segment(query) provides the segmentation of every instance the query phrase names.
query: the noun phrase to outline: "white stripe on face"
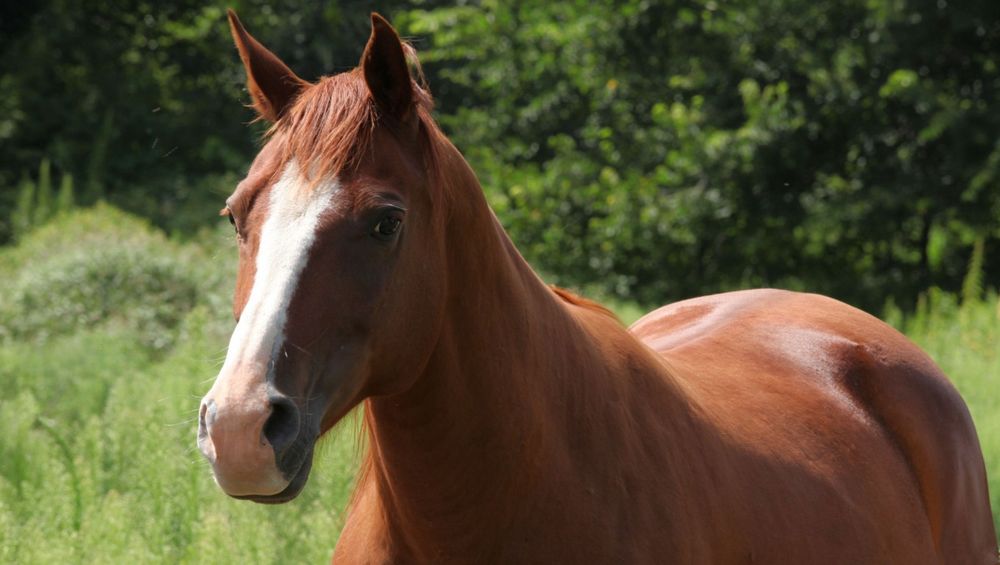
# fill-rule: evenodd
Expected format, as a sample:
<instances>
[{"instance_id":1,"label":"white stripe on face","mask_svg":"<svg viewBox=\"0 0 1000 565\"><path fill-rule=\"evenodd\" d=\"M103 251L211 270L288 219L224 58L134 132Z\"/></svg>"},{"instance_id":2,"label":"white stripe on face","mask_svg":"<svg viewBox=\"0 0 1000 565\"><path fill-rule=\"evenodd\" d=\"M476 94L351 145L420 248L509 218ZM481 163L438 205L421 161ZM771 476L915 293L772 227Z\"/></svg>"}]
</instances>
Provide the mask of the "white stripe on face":
<instances>
[{"instance_id":1,"label":"white stripe on face","mask_svg":"<svg viewBox=\"0 0 1000 565\"><path fill-rule=\"evenodd\" d=\"M311 188L300 174L294 160L288 166L270 192L268 216L262 228L259 247L255 261L256 268L251 292L232 336L225 362L213 389L226 387L223 379L231 379L238 365L241 374L261 382L243 383L242 390L263 386L271 362L277 356L284 341L284 330L288 308L315 238L320 218L333 206L335 193L341 188L336 180L322 182Z\"/></svg>"}]
</instances>

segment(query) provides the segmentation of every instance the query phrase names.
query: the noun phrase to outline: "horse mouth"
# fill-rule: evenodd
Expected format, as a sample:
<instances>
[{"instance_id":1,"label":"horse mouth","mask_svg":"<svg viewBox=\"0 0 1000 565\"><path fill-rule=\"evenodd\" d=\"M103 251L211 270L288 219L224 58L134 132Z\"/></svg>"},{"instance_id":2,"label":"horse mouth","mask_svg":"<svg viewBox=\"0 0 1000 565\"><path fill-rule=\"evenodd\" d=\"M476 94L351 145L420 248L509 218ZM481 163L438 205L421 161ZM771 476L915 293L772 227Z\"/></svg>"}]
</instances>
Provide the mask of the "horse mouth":
<instances>
[{"instance_id":1,"label":"horse mouth","mask_svg":"<svg viewBox=\"0 0 1000 565\"><path fill-rule=\"evenodd\" d=\"M314 449L312 444L303 458L301 463L290 482L285 489L280 492L269 495L237 495L232 497L241 500L247 500L262 504L280 504L288 502L296 498L302 491L308 480L313 460Z\"/></svg>"}]
</instances>

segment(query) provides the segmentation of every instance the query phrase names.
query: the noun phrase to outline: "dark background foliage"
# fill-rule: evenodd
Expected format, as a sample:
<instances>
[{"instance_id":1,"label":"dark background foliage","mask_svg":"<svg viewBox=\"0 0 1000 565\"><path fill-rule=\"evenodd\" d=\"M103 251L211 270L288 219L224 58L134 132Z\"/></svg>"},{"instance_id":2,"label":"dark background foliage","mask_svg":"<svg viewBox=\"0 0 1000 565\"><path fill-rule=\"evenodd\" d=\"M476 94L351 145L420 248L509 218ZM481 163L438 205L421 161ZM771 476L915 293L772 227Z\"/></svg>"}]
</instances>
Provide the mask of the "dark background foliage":
<instances>
[{"instance_id":1,"label":"dark background foliage","mask_svg":"<svg viewBox=\"0 0 1000 565\"><path fill-rule=\"evenodd\" d=\"M17 238L19 199L46 174L72 179L77 203L106 201L140 214L182 238L209 222L253 156L261 125L251 125L241 66L229 38L223 8L236 7L250 30L307 80L353 67L367 38L369 10L384 12L421 52L442 125L476 169L497 212L526 256L553 281L651 304L718 290L765 285L824 292L876 311L890 298L907 308L928 286L959 289L976 241L983 242L985 282L994 286L1000 275L1000 3L991 1L869 0L676 1L672 0L459 2L410 1L321 3L303 0L220 2L51 1L6 3L0 12L0 244Z\"/></svg>"}]
</instances>

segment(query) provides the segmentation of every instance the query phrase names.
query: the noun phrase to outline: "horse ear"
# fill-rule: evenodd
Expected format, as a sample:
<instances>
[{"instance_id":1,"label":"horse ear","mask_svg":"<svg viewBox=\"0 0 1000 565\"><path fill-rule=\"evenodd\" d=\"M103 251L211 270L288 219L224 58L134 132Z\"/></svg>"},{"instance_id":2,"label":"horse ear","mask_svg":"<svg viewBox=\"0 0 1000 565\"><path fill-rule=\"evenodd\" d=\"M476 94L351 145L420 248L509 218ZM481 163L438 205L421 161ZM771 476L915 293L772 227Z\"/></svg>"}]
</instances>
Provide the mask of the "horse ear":
<instances>
[{"instance_id":1,"label":"horse ear","mask_svg":"<svg viewBox=\"0 0 1000 565\"><path fill-rule=\"evenodd\" d=\"M371 13L372 28L371 35L362 56L361 65L367 86L380 109L400 121L407 118L414 102L414 96L412 82L406 61L402 42L393 27L379 14Z\"/></svg>"},{"instance_id":2,"label":"horse ear","mask_svg":"<svg viewBox=\"0 0 1000 565\"><path fill-rule=\"evenodd\" d=\"M247 86L252 98L254 107L262 118L272 122L276 121L291 104L299 93L307 84L292 71L275 55L249 34L232 9L227 11L231 32L247 75Z\"/></svg>"}]
</instances>

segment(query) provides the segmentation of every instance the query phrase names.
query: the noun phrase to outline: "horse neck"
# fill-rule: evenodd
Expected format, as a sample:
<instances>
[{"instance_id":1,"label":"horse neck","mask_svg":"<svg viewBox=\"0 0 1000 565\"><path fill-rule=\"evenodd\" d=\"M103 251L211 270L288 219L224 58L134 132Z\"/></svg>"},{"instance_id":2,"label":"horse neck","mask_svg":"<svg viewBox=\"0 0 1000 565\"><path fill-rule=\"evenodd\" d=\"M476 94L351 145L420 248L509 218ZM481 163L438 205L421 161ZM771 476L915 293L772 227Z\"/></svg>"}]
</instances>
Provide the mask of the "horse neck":
<instances>
[{"instance_id":1,"label":"horse neck","mask_svg":"<svg viewBox=\"0 0 1000 565\"><path fill-rule=\"evenodd\" d=\"M547 287L521 257L486 202L472 172L460 197L474 205L453 217L449 235L449 299L440 336L424 372L409 391L368 401L366 416L369 429L369 478L374 481L390 529L404 533L433 527L452 547L482 528L469 528L470 523L514 521L527 492L543 490L553 471L559 472L580 448L580 431L596 427L624 429L619 423L587 421L598 411L589 407L612 396L625 398L628 379L619 378L624 364L647 365L649 375L663 369L610 314L570 304Z\"/></svg>"}]
</instances>

